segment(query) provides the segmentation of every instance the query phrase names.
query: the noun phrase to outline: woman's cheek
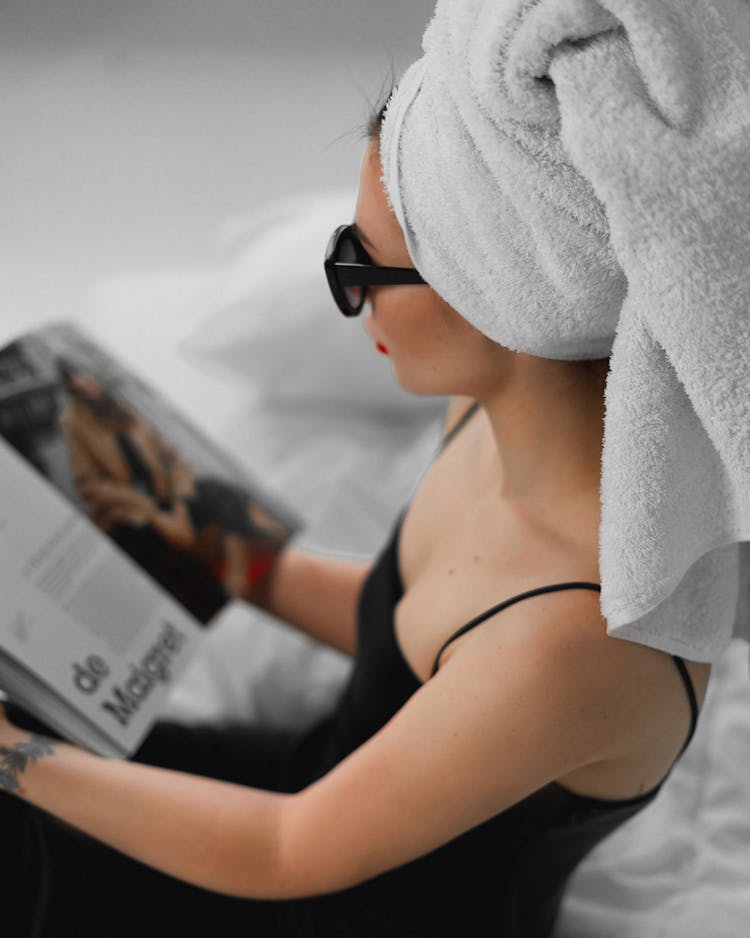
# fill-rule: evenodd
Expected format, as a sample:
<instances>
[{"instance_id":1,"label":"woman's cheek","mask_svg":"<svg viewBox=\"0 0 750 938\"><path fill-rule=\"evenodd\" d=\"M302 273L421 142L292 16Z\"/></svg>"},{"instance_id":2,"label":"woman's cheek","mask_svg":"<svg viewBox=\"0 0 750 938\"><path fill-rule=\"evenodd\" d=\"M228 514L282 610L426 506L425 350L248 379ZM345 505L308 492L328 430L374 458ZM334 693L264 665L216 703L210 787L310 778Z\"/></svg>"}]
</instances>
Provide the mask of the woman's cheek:
<instances>
[{"instance_id":1,"label":"woman's cheek","mask_svg":"<svg viewBox=\"0 0 750 938\"><path fill-rule=\"evenodd\" d=\"M367 331L374 343L379 344L381 354L395 355L428 359L435 351L435 342L430 340L436 328L435 310L424 303L424 297L417 292L418 288L399 285L389 290L387 286L380 287L370 299L365 322Z\"/></svg>"},{"instance_id":2,"label":"woman's cheek","mask_svg":"<svg viewBox=\"0 0 750 938\"><path fill-rule=\"evenodd\" d=\"M372 341L375 342L380 340L374 317L374 311L370 305L367 309L364 319L365 330Z\"/></svg>"}]
</instances>

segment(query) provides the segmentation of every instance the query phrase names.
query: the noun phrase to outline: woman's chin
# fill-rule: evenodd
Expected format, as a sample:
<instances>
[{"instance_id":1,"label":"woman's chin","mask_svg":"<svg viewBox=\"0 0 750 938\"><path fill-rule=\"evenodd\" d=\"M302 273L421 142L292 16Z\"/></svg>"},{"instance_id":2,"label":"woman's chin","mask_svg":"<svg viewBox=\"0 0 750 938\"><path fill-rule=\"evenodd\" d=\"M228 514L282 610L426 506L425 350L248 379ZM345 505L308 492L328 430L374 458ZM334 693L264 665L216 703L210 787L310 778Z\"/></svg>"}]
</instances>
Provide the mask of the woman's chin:
<instances>
[{"instance_id":1,"label":"woman's chin","mask_svg":"<svg viewBox=\"0 0 750 938\"><path fill-rule=\"evenodd\" d=\"M434 375L430 376L410 374L399 367L395 361L391 360L391 369L393 378L400 387L412 394L424 396L442 396L449 395L455 392L447 391L436 381Z\"/></svg>"}]
</instances>

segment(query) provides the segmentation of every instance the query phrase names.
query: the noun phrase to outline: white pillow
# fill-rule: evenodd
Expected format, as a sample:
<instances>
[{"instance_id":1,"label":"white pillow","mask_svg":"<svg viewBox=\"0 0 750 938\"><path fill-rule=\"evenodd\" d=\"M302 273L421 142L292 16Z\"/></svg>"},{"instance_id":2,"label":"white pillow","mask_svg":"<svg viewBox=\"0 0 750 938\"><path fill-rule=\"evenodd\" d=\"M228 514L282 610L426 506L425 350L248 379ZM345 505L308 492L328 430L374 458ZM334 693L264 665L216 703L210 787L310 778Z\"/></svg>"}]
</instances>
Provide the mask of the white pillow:
<instances>
[{"instance_id":1,"label":"white pillow","mask_svg":"<svg viewBox=\"0 0 750 938\"><path fill-rule=\"evenodd\" d=\"M353 219L357 192L349 189L304 193L266 204L249 221L248 228L224 273L220 275L206 316L182 344L180 349L197 363L217 367L248 384L268 403L357 410L410 417L440 410L445 400L415 395L402 389L392 375L388 359L376 352L361 319L345 320L331 297L323 269L323 256L333 229Z\"/></svg>"}]
</instances>

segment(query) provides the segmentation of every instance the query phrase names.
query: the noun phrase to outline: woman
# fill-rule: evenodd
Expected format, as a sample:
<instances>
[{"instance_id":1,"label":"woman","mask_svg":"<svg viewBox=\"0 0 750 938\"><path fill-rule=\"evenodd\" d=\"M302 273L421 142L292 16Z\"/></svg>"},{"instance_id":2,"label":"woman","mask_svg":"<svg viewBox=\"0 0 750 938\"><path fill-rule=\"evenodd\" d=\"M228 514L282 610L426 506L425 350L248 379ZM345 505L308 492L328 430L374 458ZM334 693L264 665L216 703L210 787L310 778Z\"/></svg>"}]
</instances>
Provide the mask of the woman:
<instances>
[{"instance_id":1,"label":"woman","mask_svg":"<svg viewBox=\"0 0 750 938\"><path fill-rule=\"evenodd\" d=\"M360 936L550 935L567 875L593 844L652 800L693 731L709 676L709 665L676 659L649 647L608 637L598 604L599 475L606 363L559 362L511 352L478 332L425 283L367 286L367 332L388 353L396 380L414 393L452 395L445 430L461 428L430 468L374 565L323 558L289 547L253 599L276 615L356 658L354 674L334 714L302 737L248 727L202 730L160 724L136 757L148 766L102 759L2 722L0 767L20 788L0 803L6 892L19 935L105 935L222 934ZM363 161L355 222L361 245L339 239L340 260L367 260L381 267L412 268L404 238L384 192L377 140L380 111Z\"/></svg>"}]
</instances>

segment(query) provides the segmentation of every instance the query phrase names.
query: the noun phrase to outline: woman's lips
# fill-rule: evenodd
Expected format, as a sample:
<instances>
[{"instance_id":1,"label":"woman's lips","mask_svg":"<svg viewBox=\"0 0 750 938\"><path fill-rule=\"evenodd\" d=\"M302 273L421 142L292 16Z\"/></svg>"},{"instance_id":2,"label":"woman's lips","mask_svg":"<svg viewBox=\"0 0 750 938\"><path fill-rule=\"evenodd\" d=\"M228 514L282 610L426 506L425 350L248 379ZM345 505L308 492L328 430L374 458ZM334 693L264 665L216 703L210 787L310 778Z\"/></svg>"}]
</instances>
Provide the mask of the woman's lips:
<instances>
[{"instance_id":1,"label":"woman's lips","mask_svg":"<svg viewBox=\"0 0 750 938\"><path fill-rule=\"evenodd\" d=\"M382 354L388 355L388 351L386 347L379 342L376 342L376 347L378 351Z\"/></svg>"}]
</instances>

